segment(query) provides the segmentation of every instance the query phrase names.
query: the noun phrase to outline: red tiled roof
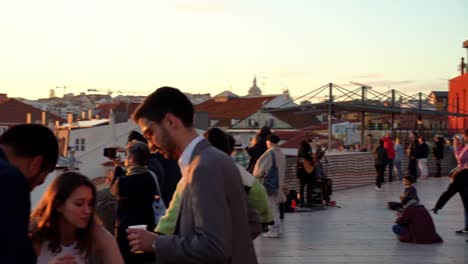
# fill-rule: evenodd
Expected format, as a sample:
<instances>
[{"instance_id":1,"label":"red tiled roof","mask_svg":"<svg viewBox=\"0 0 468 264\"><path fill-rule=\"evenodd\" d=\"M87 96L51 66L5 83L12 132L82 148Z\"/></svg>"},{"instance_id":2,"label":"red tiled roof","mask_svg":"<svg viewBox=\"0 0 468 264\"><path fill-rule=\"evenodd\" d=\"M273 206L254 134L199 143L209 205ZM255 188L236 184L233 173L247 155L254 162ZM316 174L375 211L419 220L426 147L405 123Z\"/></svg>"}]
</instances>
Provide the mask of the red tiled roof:
<instances>
[{"instance_id":1,"label":"red tiled roof","mask_svg":"<svg viewBox=\"0 0 468 264\"><path fill-rule=\"evenodd\" d=\"M24 103L18 100L10 98L0 103L0 123L5 124L17 124L26 123L26 117L29 112L31 115L31 122L35 123L42 120L42 114L43 110L30 105ZM55 121L66 122L64 118L46 111L46 120L47 122L51 120Z\"/></svg>"},{"instance_id":2,"label":"red tiled roof","mask_svg":"<svg viewBox=\"0 0 468 264\"><path fill-rule=\"evenodd\" d=\"M280 140L284 140L287 141L279 145L283 148L297 148L302 140L306 138L314 139L316 138L320 141L326 141L328 138L328 136L317 133L307 130L300 130L296 131L275 131L274 133L279 136ZM335 143L341 140L334 138L333 138L332 139L333 145L338 145Z\"/></svg>"},{"instance_id":3,"label":"red tiled roof","mask_svg":"<svg viewBox=\"0 0 468 264\"><path fill-rule=\"evenodd\" d=\"M262 96L258 97L253 97L231 98L225 102L216 102L215 99L211 99L200 104L194 106L196 112L207 112L211 120L219 120L218 126L231 126L231 120L233 119L242 120L248 117L262 108L264 104L265 104L277 97L278 96Z\"/></svg>"},{"instance_id":4,"label":"red tiled roof","mask_svg":"<svg viewBox=\"0 0 468 264\"><path fill-rule=\"evenodd\" d=\"M96 106L97 114L101 118L108 118L110 113L110 109L117 110L125 110L128 112L129 118L138 106L140 104L138 103L117 102L111 102L113 103L108 103L100 104L97 108Z\"/></svg>"},{"instance_id":5,"label":"red tiled roof","mask_svg":"<svg viewBox=\"0 0 468 264\"><path fill-rule=\"evenodd\" d=\"M296 114L297 110L291 109L289 110L271 112L272 115L288 124L293 128L300 129L308 126L320 124L320 122L315 116L311 115Z\"/></svg>"}]
</instances>

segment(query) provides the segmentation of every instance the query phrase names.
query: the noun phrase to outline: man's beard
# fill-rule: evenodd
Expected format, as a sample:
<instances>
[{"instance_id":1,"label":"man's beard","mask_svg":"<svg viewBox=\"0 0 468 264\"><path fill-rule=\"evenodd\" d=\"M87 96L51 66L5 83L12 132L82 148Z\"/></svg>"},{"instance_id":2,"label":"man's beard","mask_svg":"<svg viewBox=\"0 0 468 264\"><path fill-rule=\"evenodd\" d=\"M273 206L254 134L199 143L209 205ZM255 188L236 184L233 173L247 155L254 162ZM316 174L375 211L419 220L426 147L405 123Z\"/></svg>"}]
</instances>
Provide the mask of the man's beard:
<instances>
[{"instance_id":1,"label":"man's beard","mask_svg":"<svg viewBox=\"0 0 468 264\"><path fill-rule=\"evenodd\" d=\"M162 151L163 156L168 159L176 160L179 158L179 154L177 150L177 144L176 144L168 130L164 127L162 127L162 132L160 138L158 139L158 143L160 143L160 146L158 146Z\"/></svg>"}]
</instances>

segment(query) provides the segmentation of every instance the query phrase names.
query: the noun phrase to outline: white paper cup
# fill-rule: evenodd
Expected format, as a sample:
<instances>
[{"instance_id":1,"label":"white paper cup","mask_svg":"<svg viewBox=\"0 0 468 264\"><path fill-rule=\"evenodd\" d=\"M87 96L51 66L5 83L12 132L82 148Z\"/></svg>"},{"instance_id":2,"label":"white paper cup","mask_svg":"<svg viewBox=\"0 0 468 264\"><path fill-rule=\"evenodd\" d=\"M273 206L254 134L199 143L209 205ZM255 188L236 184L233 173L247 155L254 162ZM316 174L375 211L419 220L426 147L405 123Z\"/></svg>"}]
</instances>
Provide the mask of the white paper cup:
<instances>
[{"instance_id":1,"label":"white paper cup","mask_svg":"<svg viewBox=\"0 0 468 264\"><path fill-rule=\"evenodd\" d=\"M136 229L147 230L147 225L132 225L127 228L131 229ZM137 251L133 253L137 254L141 254L145 252L142 251Z\"/></svg>"}]
</instances>

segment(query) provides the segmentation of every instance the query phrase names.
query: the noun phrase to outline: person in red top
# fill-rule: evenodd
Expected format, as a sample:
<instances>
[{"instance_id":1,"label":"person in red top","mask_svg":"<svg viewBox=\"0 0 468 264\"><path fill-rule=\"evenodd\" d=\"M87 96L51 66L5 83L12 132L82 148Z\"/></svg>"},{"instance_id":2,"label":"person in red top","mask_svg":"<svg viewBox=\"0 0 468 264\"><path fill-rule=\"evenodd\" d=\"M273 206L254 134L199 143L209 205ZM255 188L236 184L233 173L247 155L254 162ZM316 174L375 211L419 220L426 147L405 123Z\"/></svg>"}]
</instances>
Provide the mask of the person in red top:
<instances>
[{"instance_id":1,"label":"person in red top","mask_svg":"<svg viewBox=\"0 0 468 264\"><path fill-rule=\"evenodd\" d=\"M390 137L390 132L387 132L386 136L382 137L382 139L384 142L384 148L386 149L387 153L387 164L385 164L384 167L384 171L385 169L385 168L388 164L389 170L389 182L392 182L393 178L393 161L395 157L394 144L391 138Z\"/></svg>"},{"instance_id":2,"label":"person in red top","mask_svg":"<svg viewBox=\"0 0 468 264\"><path fill-rule=\"evenodd\" d=\"M401 242L405 242L421 244L425 244L440 243L444 240L437 234L434 223L428 211L424 206L419 204L416 200L411 200L407 205L403 211L396 220L396 225L393 226L393 231Z\"/></svg>"}]
</instances>

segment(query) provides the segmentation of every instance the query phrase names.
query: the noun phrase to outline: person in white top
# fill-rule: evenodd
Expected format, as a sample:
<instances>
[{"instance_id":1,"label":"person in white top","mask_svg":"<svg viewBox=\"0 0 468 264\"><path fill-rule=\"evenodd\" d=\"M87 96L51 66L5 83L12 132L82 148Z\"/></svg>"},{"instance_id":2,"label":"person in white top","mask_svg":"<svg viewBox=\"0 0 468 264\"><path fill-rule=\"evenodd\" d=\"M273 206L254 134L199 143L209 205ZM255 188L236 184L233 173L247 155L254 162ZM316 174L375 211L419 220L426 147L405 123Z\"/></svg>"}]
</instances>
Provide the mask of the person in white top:
<instances>
[{"instance_id":1,"label":"person in white top","mask_svg":"<svg viewBox=\"0 0 468 264\"><path fill-rule=\"evenodd\" d=\"M118 264L123 263L117 244L110 233L101 226L94 214L95 207L96 191L94 184L85 176L75 172L66 172L56 178L48 188L38 205L31 214L31 237L35 251L38 257L37 264L51 264L68 263L85 264L93 262Z\"/></svg>"}]
</instances>

